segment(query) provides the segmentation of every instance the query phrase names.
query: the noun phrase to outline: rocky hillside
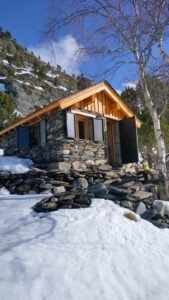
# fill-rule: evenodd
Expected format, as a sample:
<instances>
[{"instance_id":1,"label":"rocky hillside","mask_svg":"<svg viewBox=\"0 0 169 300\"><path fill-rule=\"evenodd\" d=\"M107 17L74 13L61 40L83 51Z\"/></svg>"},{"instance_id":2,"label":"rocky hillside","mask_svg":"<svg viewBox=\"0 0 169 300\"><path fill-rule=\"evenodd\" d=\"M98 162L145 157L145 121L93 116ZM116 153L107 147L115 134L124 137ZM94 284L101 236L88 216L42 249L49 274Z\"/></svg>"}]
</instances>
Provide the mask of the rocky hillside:
<instances>
[{"instance_id":1,"label":"rocky hillside","mask_svg":"<svg viewBox=\"0 0 169 300\"><path fill-rule=\"evenodd\" d=\"M47 63L43 62L40 58L35 57L34 53L29 53L26 48L19 45L9 32L4 32L0 27L0 92L8 93L16 109L19 113L19 115L24 116L36 110L37 108L42 107L56 100L67 96L77 91L92 85L91 81L83 77L83 75L77 76L67 74L58 64L56 68Z\"/></svg>"}]
</instances>

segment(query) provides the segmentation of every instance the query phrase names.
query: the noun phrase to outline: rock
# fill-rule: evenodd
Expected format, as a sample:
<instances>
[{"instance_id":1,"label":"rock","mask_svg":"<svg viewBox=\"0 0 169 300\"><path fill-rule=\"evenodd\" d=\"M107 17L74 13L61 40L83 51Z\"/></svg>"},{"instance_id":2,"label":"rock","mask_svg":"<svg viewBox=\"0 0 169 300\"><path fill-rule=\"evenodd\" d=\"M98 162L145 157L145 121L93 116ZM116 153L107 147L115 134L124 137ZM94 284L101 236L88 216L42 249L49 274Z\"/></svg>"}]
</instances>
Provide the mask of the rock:
<instances>
[{"instance_id":1,"label":"rock","mask_svg":"<svg viewBox=\"0 0 169 300\"><path fill-rule=\"evenodd\" d=\"M132 202L131 202L127 200L122 200L120 203L122 204L120 205L126 208L131 209L133 208Z\"/></svg>"},{"instance_id":2,"label":"rock","mask_svg":"<svg viewBox=\"0 0 169 300\"><path fill-rule=\"evenodd\" d=\"M65 193L66 190L64 186L57 186L59 187L54 187L53 190L54 195L60 195L61 193Z\"/></svg>"},{"instance_id":3,"label":"rock","mask_svg":"<svg viewBox=\"0 0 169 300\"><path fill-rule=\"evenodd\" d=\"M142 216L141 217L146 220L150 221L156 214L157 213L155 209L150 209L146 211L142 214Z\"/></svg>"},{"instance_id":4,"label":"rock","mask_svg":"<svg viewBox=\"0 0 169 300\"><path fill-rule=\"evenodd\" d=\"M96 193L94 194L101 193L108 193L108 191L106 185L105 185L102 183L97 183L99 184L91 185L90 185L88 189L88 193Z\"/></svg>"},{"instance_id":5,"label":"rock","mask_svg":"<svg viewBox=\"0 0 169 300\"><path fill-rule=\"evenodd\" d=\"M35 205L33 208L37 213L44 212L48 212L52 211L57 210L58 206L57 202L52 202L51 203L50 198L46 198L48 199L44 199L37 203Z\"/></svg>"},{"instance_id":6,"label":"rock","mask_svg":"<svg viewBox=\"0 0 169 300\"><path fill-rule=\"evenodd\" d=\"M87 167L90 167L95 165L95 162L92 160L88 160L85 162Z\"/></svg>"},{"instance_id":7,"label":"rock","mask_svg":"<svg viewBox=\"0 0 169 300\"><path fill-rule=\"evenodd\" d=\"M151 220L151 223L155 226L161 229L168 228L169 227L168 224L167 224L161 219L157 219L159 220Z\"/></svg>"},{"instance_id":8,"label":"rock","mask_svg":"<svg viewBox=\"0 0 169 300\"><path fill-rule=\"evenodd\" d=\"M31 185L27 184L23 184L18 186L16 187L18 188L16 188L18 192L27 192L31 189Z\"/></svg>"},{"instance_id":9,"label":"rock","mask_svg":"<svg viewBox=\"0 0 169 300\"><path fill-rule=\"evenodd\" d=\"M153 207L161 217L164 217L165 211L165 206L162 201L154 201L153 203Z\"/></svg>"},{"instance_id":10,"label":"rock","mask_svg":"<svg viewBox=\"0 0 169 300\"><path fill-rule=\"evenodd\" d=\"M112 171L107 171L109 172L104 172L104 174L106 177L106 178L110 179L108 178L114 179L118 178L118 176L116 172Z\"/></svg>"},{"instance_id":11,"label":"rock","mask_svg":"<svg viewBox=\"0 0 169 300\"><path fill-rule=\"evenodd\" d=\"M99 161L99 159L95 161L95 163L97 166L106 164L106 160L104 160L100 159Z\"/></svg>"},{"instance_id":12,"label":"rock","mask_svg":"<svg viewBox=\"0 0 169 300\"><path fill-rule=\"evenodd\" d=\"M34 190L30 190L28 193L28 194L33 195L34 194L38 194L38 192Z\"/></svg>"},{"instance_id":13,"label":"rock","mask_svg":"<svg viewBox=\"0 0 169 300\"><path fill-rule=\"evenodd\" d=\"M87 193L88 185L88 181L84 178L76 178L78 179L74 180L72 187L72 188L75 192L77 190L82 191L86 191Z\"/></svg>"},{"instance_id":14,"label":"rock","mask_svg":"<svg viewBox=\"0 0 169 300\"><path fill-rule=\"evenodd\" d=\"M75 170L86 170L87 168L85 163L80 161L76 161L72 162L72 169Z\"/></svg>"},{"instance_id":15,"label":"rock","mask_svg":"<svg viewBox=\"0 0 169 300\"><path fill-rule=\"evenodd\" d=\"M12 175L11 171L4 170L0 170L0 176L5 176L5 177L10 175L11 173Z\"/></svg>"},{"instance_id":16,"label":"rock","mask_svg":"<svg viewBox=\"0 0 169 300\"><path fill-rule=\"evenodd\" d=\"M141 184L137 184L139 183L135 184L132 186L130 186L130 188L133 192L137 192L141 190L142 188L142 184L140 183Z\"/></svg>"},{"instance_id":17,"label":"rock","mask_svg":"<svg viewBox=\"0 0 169 300\"><path fill-rule=\"evenodd\" d=\"M89 207L91 204L91 199L90 199L87 197L75 197L75 199L74 199L72 208L76 208L83 207L83 208L85 207Z\"/></svg>"},{"instance_id":18,"label":"rock","mask_svg":"<svg viewBox=\"0 0 169 300\"><path fill-rule=\"evenodd\" d=\"M140 200L138 201L150 198L154 195L153 194L148 192L143 191L139 191L137 192L133 194L132 193L132 197L136 200Z\"/></svg>"},{"instance_id":19,"label":"rock","mask_svg":"<svg viewBox=\"0 0 169 300\"><path fill-rule=\"evenodd\" d=\"M95 196L96 198L103 199L112 200L116 200L117 198L117 196L110 194L100 193L96 193Z\"/></svg>"},{"instance_id":20,"label":"rock","mask_svg":"<svg viewBox=\"0 0 169 300\"><path fill-rule=\"evenodd\" d=\"M52 189L53 187L53 185L48 183L43 182L45 183L41 183L39 186L40 189Z\"/></svg>"},{"instance_id":21,"label":"rock","mask_svg":"<svg viewBox=\"0 0 169 300\"><path fill-rule=\"evenodd\" d=\"M98 168L98 170L103 171L111 171L112 170L112 166L108 165L100 165L96 168Z\"/></svg>"},{"instance_id":22,"label":"rock","mask_svg":"<svg viewBox=\"0 0 169 300\"><path fill-rule=\"evenodd\" d=\"M130 181L125 183L124 183L120 186L123 188L131 188L129 187L134 186L135 182L134 181Z\"/></svg>"},{"instance_id":23,"label":"rock","mask_svg":"<svg viewBox=\"0 0 169 300\"><path fill-rule=\"evenodd\" d=\"M110 189L111 193L119 196L123 196L126 195L131 194L131 191L130 190L114 187L113 187L111 185Z\"/></svg>"},{"instance_id":24,"label":"rock","mask_svg":"<svg viewBox=\"0 0 169 300\"><path fill-rule=\"evenodd\" d=\"M147 208L146 210L146 205L142 202L140 202L136 207L136 213L140 215L141 217L142 215L142 214L146 212Z\"/></svg>"},{"instance_id":25,"label":"rock","mask_svg":"<svg viewBox=\"0 0 169 300\"><path fill-rule=\"evenodd\" d=\"M43 190L39 193L42 194L51 194L51 192L52 194L51 189L47 190Z\"/></svg>"},{"instance_id":26,"label":"rock","mask_svg":"<svg viewBox=\"0 0 169 300\"><path fill-rule=\"evenodd\" d=\"M136 173L136 165L132 163L127 163L129 164L125 164L125 172L128 173Z\"/></svg>"},{"instance_id":27,"label":"rock","mask_svg":"<svg viewBox=\"0 0 169 300\"><path fill-rule=\"evenodd\" d=\"M156 200L153 202L153 208L157 210L159 214L163 217L164 215L169 216L169 203L168 201Z\"/></svg>"},{"instance_id":28,"label":"rock","mask_svg":"<svg viewBox=\"0 0 169 300\"><path fill-rule=\"evenodd\" d=\"M71 164L66 162L52 162L54 163L49 163L48 165L48 169L52 170L53 168L54 170L57 169L61 171L66 172L66 173L70 171L71 167Z\"/></svg>"}]
</instances>

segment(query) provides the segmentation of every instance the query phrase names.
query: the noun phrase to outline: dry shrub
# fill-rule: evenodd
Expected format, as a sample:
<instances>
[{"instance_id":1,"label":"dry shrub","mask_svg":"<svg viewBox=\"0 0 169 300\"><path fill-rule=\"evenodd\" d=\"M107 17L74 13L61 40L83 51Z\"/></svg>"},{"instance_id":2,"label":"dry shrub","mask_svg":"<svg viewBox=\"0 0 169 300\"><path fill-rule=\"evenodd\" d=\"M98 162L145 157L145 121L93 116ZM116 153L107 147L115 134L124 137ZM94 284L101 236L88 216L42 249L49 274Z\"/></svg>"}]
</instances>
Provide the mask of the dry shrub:
<instances>
[{"instance_id":1,"label":"dry shrub","mask_svg":"<svg viewBox=\"0 0 169 300\"><path fill-rule=\"evenodd\" d=\"M139 221L138 216L132 212L125 212L124 215L124 217L128 218L128 219L136 222Z\"/></svg>"}]
</instances>

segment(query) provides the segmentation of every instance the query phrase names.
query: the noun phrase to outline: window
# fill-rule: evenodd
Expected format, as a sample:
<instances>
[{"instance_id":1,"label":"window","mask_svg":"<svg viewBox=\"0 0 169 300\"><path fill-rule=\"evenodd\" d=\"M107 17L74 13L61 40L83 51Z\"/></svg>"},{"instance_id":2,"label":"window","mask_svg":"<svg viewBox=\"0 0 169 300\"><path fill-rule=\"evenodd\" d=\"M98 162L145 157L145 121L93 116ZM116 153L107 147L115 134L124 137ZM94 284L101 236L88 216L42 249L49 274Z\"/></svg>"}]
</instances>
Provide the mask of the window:
<instances>
[{"instance_id":1,"label":"window","mask_svg":"<svg viewBox=\"0 0 169 300\"><path fill-rule=\"evenodd\" d=\"M42 144L41 145L46 143L46 122L44 118L43 120L39 121L36 123L26 127L18 127L17 130L17 147L20 148L24 148L36 146L40 144Z\"/></svg>"},{"instance_id":2,"label":"window","mask_svg":"<svg viewBox=\"0 0 169 300\"><path fill-rule=\"evenodd\" d=\"M38 145L40 140L40 133L39 126L39 122L29 127L29 145L30 147Z\"/></svg>"},{"instance_id":3,"label":"window","mask_svg":"<svg viewBox=\"0 0 169 300\"><path fill-rule=\"evenodd\" d=\"M103 123L103 119L92 118L92 117L77 114L67 111L66 116L67 133L67 137L71 138L75 138L91 140L96 141L102 141L104 140Z\"/></svg>"},{"instance_id":4,"label":"window","mask_svg":"<svg viewBox=\"0 0 169 300\"><path fill-rule=\"evenodd\" d=\"M79 115L76 115L75 119L76 129L76 137L80 139L88 139L88 140L92 139L92 134L93 130L92 125L92 120L91 118Z\"/></svg>"}]
</instances>

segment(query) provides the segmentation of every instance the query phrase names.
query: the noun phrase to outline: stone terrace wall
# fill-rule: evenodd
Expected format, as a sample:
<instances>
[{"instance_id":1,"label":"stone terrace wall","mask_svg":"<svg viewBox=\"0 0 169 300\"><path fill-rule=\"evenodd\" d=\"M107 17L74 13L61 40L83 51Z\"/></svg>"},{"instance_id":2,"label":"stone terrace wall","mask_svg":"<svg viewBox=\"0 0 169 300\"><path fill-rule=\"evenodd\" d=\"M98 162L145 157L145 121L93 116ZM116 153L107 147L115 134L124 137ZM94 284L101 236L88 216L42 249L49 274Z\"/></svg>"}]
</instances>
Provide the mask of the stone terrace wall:
<instances>
[{"instance_id":1,"label":"stone terrace wall","mask_svg":"<svg viewBox=\"0 0 169 300\"><path fill-rule=\"evenodd\" d=\"M62 110L63 111L58 111L54 114L46 116L47 124L46 130L47 136L47 143L43 145L39 145L32 148L21 149L17 149L16 135L16 131L11 133L3 138L0 142L0 147L5 148L5 155L14 155L26 158L31 158L35 163L48 164L52 168L62 168L84 169L88 166L97 164L103 164L107 162L107 149L104 142L96 142L89 140L71 139L66 137L66 112Z\"/></svg>"}]
</instances>

